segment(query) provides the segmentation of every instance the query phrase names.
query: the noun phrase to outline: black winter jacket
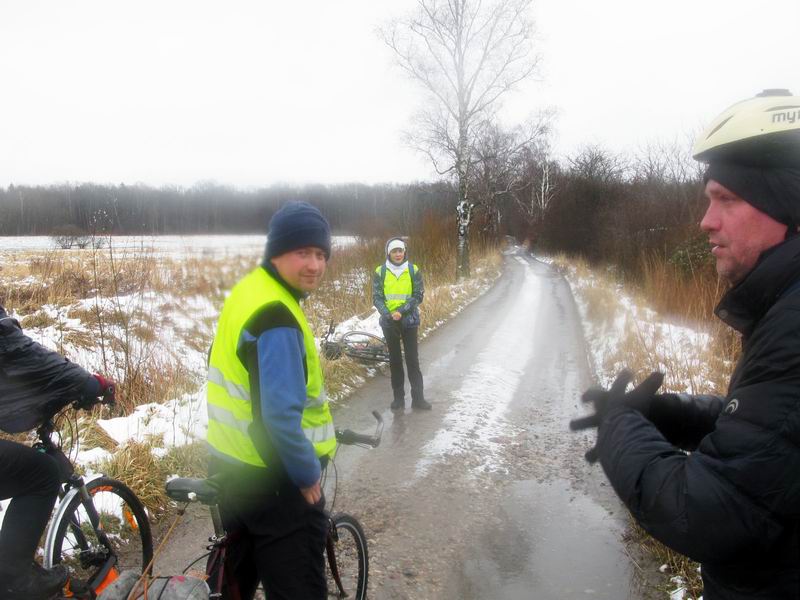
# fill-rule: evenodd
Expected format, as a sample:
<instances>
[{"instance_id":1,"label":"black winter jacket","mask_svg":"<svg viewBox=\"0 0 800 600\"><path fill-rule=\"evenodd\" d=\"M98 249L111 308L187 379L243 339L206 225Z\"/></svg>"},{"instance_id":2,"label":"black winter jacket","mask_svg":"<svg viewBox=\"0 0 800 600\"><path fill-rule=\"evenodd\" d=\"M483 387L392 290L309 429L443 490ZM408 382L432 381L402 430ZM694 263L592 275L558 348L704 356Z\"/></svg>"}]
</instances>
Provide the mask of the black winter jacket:
<instances>
[{"instance_id":1,"label":"black winter jacket","mask_svg":"<svg viewBox=\"0 0 800 600\"><path fill-rule=\"evenodd\" d=\"M599 428L598 443L601 463L615 490L645 529L668 546L702 563L705 600L732 599L800 599L800 360L800 238L793 238L765 252L749 275L725 295L715 311L720 318L743 334L743 351L730 382L726 398L694 397L682 404L682 421L686 424L681 431L661 432L638 412L626 407L614 407ZM672 443L696 450L688 454Z\"/></svg>"},{"instance_id":2,"label":"black winter jacket","mask_svg":"<svg viewBox=\"0 0 800 600\"><path fill-rule=\"evenodd\" d=\"M400 322L404 329L419 327L420 323L420 316L418 307L424 300L424 284L422 276L417 266L413 265L412 289L412 296L397 310L403 315ZM380 313L382 326L390 326L393 322L390 318L391 311L387 308L384 287L384 282L380 274L381 270L373 273L373 304ZM409 269L413 264L409 261ZM388 272L386 276L393 276Z\"/></svg>"},{"instance_id":3,"label":"black winter jacket","mask_svg":"<svg viewBox=\"0 0 800 600\"><path fill-rule=\"evenodd\" d=\"M99 385L96 379L89 373L57 353L42 346L25 335L17 321L8 316L4 308L0 305L0 429L10 433L26 431L35 427L62 407L74 400L99 395Z\"/></svg>"}]
</instances>

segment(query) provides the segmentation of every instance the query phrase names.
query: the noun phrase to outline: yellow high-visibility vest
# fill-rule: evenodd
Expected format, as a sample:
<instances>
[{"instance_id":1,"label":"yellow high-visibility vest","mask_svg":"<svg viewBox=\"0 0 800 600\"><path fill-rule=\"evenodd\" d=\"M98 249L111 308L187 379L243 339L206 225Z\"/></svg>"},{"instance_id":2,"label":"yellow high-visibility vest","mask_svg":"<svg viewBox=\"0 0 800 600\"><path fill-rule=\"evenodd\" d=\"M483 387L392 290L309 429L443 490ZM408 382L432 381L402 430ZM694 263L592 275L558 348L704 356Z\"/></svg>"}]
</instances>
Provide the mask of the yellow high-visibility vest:
<instances>
[{"instance_id":1,"label":"yellow high-visibility vest","mask_svg":"<svg viewBox=\"0 0 800 600\"><path fill-rule=\"evenodd\" d=\"M395 276L385 265L379 265L375 271L380 277L385 268L385 275L383 278L383 288L386 306L389 311L393 311L402 306L410 299L413 293L413 281L411 273L413 267L414 273L418 272L418 266L409 264L408 268L403 271L399 277Z\"/></svg>"},{"instance_id":2,"label":"yellow high-visibility vest","mask_svg":"<svg viewBox=\"0 0 800 600\"><path fill-rule=\"evenodd\" d=\"M306 389L306 401L302 416L302 429L307 438L312 442L317 456L333 455L336 447L335 432L324 387L324 381L314 338L301 307L292 294L263 268L258 267L238 282L225 302L219 320L209 362L207 393L208 421L207 440L211 451L250 465L267 467L251 439L248 429L253 420L249 373L237 354L238 344L245 326L252 316L269 304L282 303L295 318L303 334L307 372Z\"/></svg>"}]
</instances>

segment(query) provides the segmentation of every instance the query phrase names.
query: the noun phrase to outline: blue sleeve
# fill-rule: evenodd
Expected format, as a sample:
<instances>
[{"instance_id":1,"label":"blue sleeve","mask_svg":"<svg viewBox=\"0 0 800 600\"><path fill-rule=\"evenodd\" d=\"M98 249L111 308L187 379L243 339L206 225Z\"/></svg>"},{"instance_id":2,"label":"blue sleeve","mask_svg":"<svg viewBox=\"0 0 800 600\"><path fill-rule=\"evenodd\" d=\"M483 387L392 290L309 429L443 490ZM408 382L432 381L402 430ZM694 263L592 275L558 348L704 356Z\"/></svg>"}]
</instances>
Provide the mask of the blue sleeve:
<instances>
[{"instance_id":1,"label":"blue sleeve","mask_svg":"<svg viewBox=\"0 0 800 600\"><path fill-rule=\"evenodd\" d=\"M302 428L302 416L306 399L304 356L305 351L301 331L292 327L277 327L261 332L256 341L259 376L260 407L263 423L292 482L300 488L309 487L318 481L320 476L320 465L312 443L306 438Z\"/></svg>"}]
</instances>

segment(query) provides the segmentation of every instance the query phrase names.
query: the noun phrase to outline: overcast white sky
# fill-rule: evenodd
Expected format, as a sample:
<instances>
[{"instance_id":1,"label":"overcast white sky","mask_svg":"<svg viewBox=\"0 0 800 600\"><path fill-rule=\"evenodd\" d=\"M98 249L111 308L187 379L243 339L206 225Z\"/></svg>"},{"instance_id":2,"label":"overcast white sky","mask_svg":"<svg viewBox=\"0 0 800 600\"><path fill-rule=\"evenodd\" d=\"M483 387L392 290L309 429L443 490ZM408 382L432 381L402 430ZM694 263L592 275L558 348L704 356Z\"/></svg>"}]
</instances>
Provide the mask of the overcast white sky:
<instances>
[{"instance_id":1,"label":"overcast white sky","mask_svg":"<svg viewBox=\"0 0 800 600\"><path fill-rule=\"evenodd\" d=\"M247 188L278 182L402 182L436 177L424 159L403 146L402 133L422 96L397 68L374 30L389 19L411 10L414 0L265 1L141 0L134 2L87 0L76 2L28 0L0 3L0 186L75 181L190 185L205 179ZM564 155L585 144L600 144L616 151L633 151L652 140L685 139L730 104L768 87L787 87L800 95L800 0L759 3L730 0L672 0L666 3L637 0L539 0L534 7L542 65L540 77L507 99L504 116L510 123L548 105L558 109L556 149Z\"/></svg>"}]
</instances>

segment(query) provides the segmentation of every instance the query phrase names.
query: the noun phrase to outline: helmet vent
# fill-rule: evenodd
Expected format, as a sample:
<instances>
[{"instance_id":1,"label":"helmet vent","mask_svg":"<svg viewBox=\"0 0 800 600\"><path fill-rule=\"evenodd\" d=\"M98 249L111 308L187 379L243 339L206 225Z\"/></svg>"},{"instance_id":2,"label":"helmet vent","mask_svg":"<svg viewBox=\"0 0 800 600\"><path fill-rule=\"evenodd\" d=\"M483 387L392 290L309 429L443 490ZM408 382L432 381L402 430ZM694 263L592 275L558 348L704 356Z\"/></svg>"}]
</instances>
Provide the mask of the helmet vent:
<instances>
[{"instance_id":1,"label":"helmet vent","mask_svg":"<svg viewBox=\"0 0 800 600\"><path fill-rule=\"evenodd\" d=\"M733 116L732 114L731 116L730 116L724 120L711 131L709 133L706 137L706 139L710 137L722 128Z\"/></svg>"},{"instance_id":2,"label":"helmet vent","mask_svg":"<svg viewBox=\"0 0 800 600\"><path fill-rule=\"evenodd\" d=\"M766 109L767 112L796 109L800 108L800 104L797 104L793 105L781 105L773 107Z\"/></svg>"},{"instance_id":3,"label":"helmet vent","mask_svg":"<svg viewBox=\"0 0 800 600\"><path fill-rule=\"evenodd\" d=\"M770 89L766 89L755 96L758 97L786 96L792 96L792 93L787 89L775 88Z\"/></svg>"}]
</instances>

